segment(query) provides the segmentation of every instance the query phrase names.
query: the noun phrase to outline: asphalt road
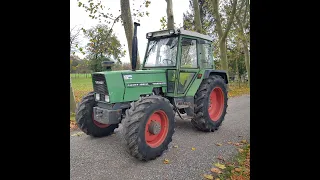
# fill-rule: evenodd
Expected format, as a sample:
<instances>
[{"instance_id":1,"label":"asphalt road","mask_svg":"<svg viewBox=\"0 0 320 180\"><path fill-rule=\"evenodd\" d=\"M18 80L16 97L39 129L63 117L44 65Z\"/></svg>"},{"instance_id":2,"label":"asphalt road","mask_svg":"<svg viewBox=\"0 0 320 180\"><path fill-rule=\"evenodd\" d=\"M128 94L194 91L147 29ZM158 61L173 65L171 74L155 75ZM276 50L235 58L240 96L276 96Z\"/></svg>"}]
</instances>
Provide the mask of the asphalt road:
<instances>
[{"instance_id":1,"label":"asphalt road","mask_svg":"<svg viewBox=\"0 0 320 180\"><path fill-rule=\"evenodd\" d=\"M93 138L84 134L80 136L70 136L70 178L73 180L116 180L120 179L141 180L165 180L178 179L180 180L203 179L203 174L209 173L213 163L220 161L216 157L221 156L227 160L237 153L237 147L226 142L238 142L245 139L250 143L250 95L241 96L229 99L227 114L223 123L219 130L212 133L201 132L194 129L190 121L177 118L175 134L173 136L173 140L169 145L169 149L161 156L155 160L144 162L139 161L127 154L125 144L122 133L122 126L115 130L115 134L107 137L99 138ZM169 160L170 164L163 164L165 158ZM79 132L74 130L70 135ZM214 143L222 143L220 147ZM194 146L195 150L191 149ZM178 146L177 148L172 146Z\"/></svg>"}]
</instances>

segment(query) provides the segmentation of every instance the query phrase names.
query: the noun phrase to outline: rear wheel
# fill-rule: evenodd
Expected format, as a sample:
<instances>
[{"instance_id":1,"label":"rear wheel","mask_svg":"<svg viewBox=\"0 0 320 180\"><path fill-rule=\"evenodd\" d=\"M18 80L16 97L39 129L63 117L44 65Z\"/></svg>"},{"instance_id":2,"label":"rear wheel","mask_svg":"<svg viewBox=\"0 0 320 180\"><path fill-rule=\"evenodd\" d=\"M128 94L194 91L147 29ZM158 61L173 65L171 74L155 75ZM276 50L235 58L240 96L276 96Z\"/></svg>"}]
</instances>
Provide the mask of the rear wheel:
<instances>
[{"instance_id":1,"label":"rear wheel","mask_svg":"<svg viewBox=\"0 0 320 180\"><path fill-rule=\"evenodd\" d=\"M167 99L160 96L154 96L142 97L139 101L131 103L131 108L126 111L126 117L124 121L125 139L127 143L127 147L130 154L140 160L147 160L154 159L162 154L164 150L168 149L168 144L172 141L172 137L174 132L174 114L173 107Z\"/></svg>"},{"instance_id":2,"label":"rear wheel","mask_svg":"<svg viewBox=\"0 0 320 180\"><path fill-rule=\"evenodd\" d=\"M94 120L93 115L93 108L95 105L94 93L90 92L85 96L83 98L81 102L80 102L76 111L76 121L78 125L79 128L88 135L90 135L96 137L101 137L109 135L114 132L115 129L118 128L118 124L103 124L99 122Z\"/></svg>"},{"instance_id":3,"label":"rear wheel","mask_svg":"<svg viewBox=\"0 0 320 180\"><path fill-rule=\"evenodd\" d=\"M221 76L215 75L203 80L195 96L195 111L196 117L191 120L192 124L198 129L202 131L213 131L217 129L221 124L224 119L226 113L227 105L227 88L224 80Z\"/></svg>"}]
</instances>

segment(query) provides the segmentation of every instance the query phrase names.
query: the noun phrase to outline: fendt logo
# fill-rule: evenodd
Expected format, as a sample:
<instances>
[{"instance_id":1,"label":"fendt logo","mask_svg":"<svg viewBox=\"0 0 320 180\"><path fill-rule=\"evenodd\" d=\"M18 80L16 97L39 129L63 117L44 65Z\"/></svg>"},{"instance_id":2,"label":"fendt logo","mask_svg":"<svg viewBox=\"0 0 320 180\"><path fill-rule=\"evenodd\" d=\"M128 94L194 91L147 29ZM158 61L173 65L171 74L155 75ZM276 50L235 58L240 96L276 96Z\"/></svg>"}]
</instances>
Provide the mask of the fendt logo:
<instances>
[{"instance_id":1,"label":"fendt logo","mask_svg":"<svg viewBox=\"0 0 320 180\"><path fill-rule=\"evenodd\" d=\"M104 84L104 82L102 81L95 81L96 84Z\"/></svg>"}]
</instances>

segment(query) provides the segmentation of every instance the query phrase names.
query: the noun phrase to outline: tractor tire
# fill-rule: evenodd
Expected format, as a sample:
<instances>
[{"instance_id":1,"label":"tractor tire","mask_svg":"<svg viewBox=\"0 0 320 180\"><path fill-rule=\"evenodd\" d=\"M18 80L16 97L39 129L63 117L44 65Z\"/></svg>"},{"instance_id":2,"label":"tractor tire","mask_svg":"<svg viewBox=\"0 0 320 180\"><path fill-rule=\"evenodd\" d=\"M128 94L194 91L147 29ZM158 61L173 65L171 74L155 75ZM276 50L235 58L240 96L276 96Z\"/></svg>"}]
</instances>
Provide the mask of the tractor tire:
<instances>
[{"instance_id":1,"label":"tractor tire","mask_svg":"<svg viewBox=\"0 0 320 180\"><path fill-rule=\"evenodd\" d=\"M209 132L213 132L213 131L218 129L224 119L226 113L228 97L227 96L227 86L224 80L221 76L215 75L203 80L199 88L196 93L195 98L195 107L194 111L196 116L191 121L194 127L201 131Z\"/></svg>"},{"instance_id":2,"label":"tractor tire","mask_svg":"<svg viewBox=\"0 0 320 180\"><path fill-rule=\"evenodd\" d=\"M78 107L76 111L76 118L75 118L79 128L85 133L88 135L95 137L101 137L109 135L114 132L115 129L118 128L118 124L110 124L112 125L107 124L103 124L98 122L93 119L93 108L96 104L93 91L84 96L81 101L78 105Z\"/></svg>"},{"instance_id":3,"label":"tractor tire","mask_svg":"<svg viewBox=\"0 0 320 180\"><path fill-rule=\"evenodd\" d=\"M137 159L145 161L152 160L162 155L163 152L168 149L168 144L172 141L172 137L174 133L175 119L174 120L175 115L172 104L170 104L169 100L165 98L160 96L152 95L153 96L143 97L136 102L131 103L131 108L126 110L126 116L124 120L124 137L126 141L128 153Z\"/></svg>"}]
</instances>

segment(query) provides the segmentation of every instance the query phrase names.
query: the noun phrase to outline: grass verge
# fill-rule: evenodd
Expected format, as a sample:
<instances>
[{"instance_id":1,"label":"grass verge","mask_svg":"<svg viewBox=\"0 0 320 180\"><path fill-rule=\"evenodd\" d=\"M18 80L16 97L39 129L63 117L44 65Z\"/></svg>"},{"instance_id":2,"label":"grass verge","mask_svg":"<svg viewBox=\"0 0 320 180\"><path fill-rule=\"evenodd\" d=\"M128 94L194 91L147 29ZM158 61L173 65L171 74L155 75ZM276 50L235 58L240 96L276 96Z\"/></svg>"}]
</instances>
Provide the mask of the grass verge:
<instances>
[{"instance_id":1,"label":"grass verge","mask_svg":"<svg viewBox=\"0 0 320 180\"><path fill-rule=\"evenodd\" d=\"M249 88L247 83L243 83L237 84L239 83L229 83L229 90L228 95L229 97L233 97L240 96L246 94L250 94L250 88Z\"/></svg>"},{"instance_id":2,"label":"grass verge","mask_svg":"<svg viewBox=\"0 0 320 180\"><path fill-rule=\"evenodd\" d=\"M226 167L225 172L220 174L218 177L221 180L249 180L250 178L250 144L246 144L241 150L239 153L234 159L232 163L226 165Z\"/></svg>"},{"instance_id":3,"label":"grass verge","mask_svg":"<svg viewBox=\"0 0 320 180\"><path fill-rule=\"evenodd\" d=\"M211 170L211 174L205 174L204 177L205 179L214 180L250 180L250 144L245 143L245 144L241 143L244 146L238 146L238 150L239 152L236 156L231 159L231 162L225 162L225 164L216 163L214 167ZM237 145L240 144L240 143L236 143Z\"/></svg>"},{"instance_id":4,"label":"grass verge","mask_svg":"<svg viewBox=\"0 0 320 180\"><path fill-rule=\"evenodd\" d=\"M75 77L71 76L72 85L74 92L76 104L77 102L78 104L81 100L83 96L84 96L91 91L93 91L92 82L91 76L90 78L88 75L87 79L85 76ZM248 83L229 83L229 91L228 96L231 97L242 96L240 95L248 94L250 93L250 89L247 84ZM70 115L70 129L71 127L71 123L75 121L75 115L73 114L74 115Z\"/></svg>"}]
</instances>

